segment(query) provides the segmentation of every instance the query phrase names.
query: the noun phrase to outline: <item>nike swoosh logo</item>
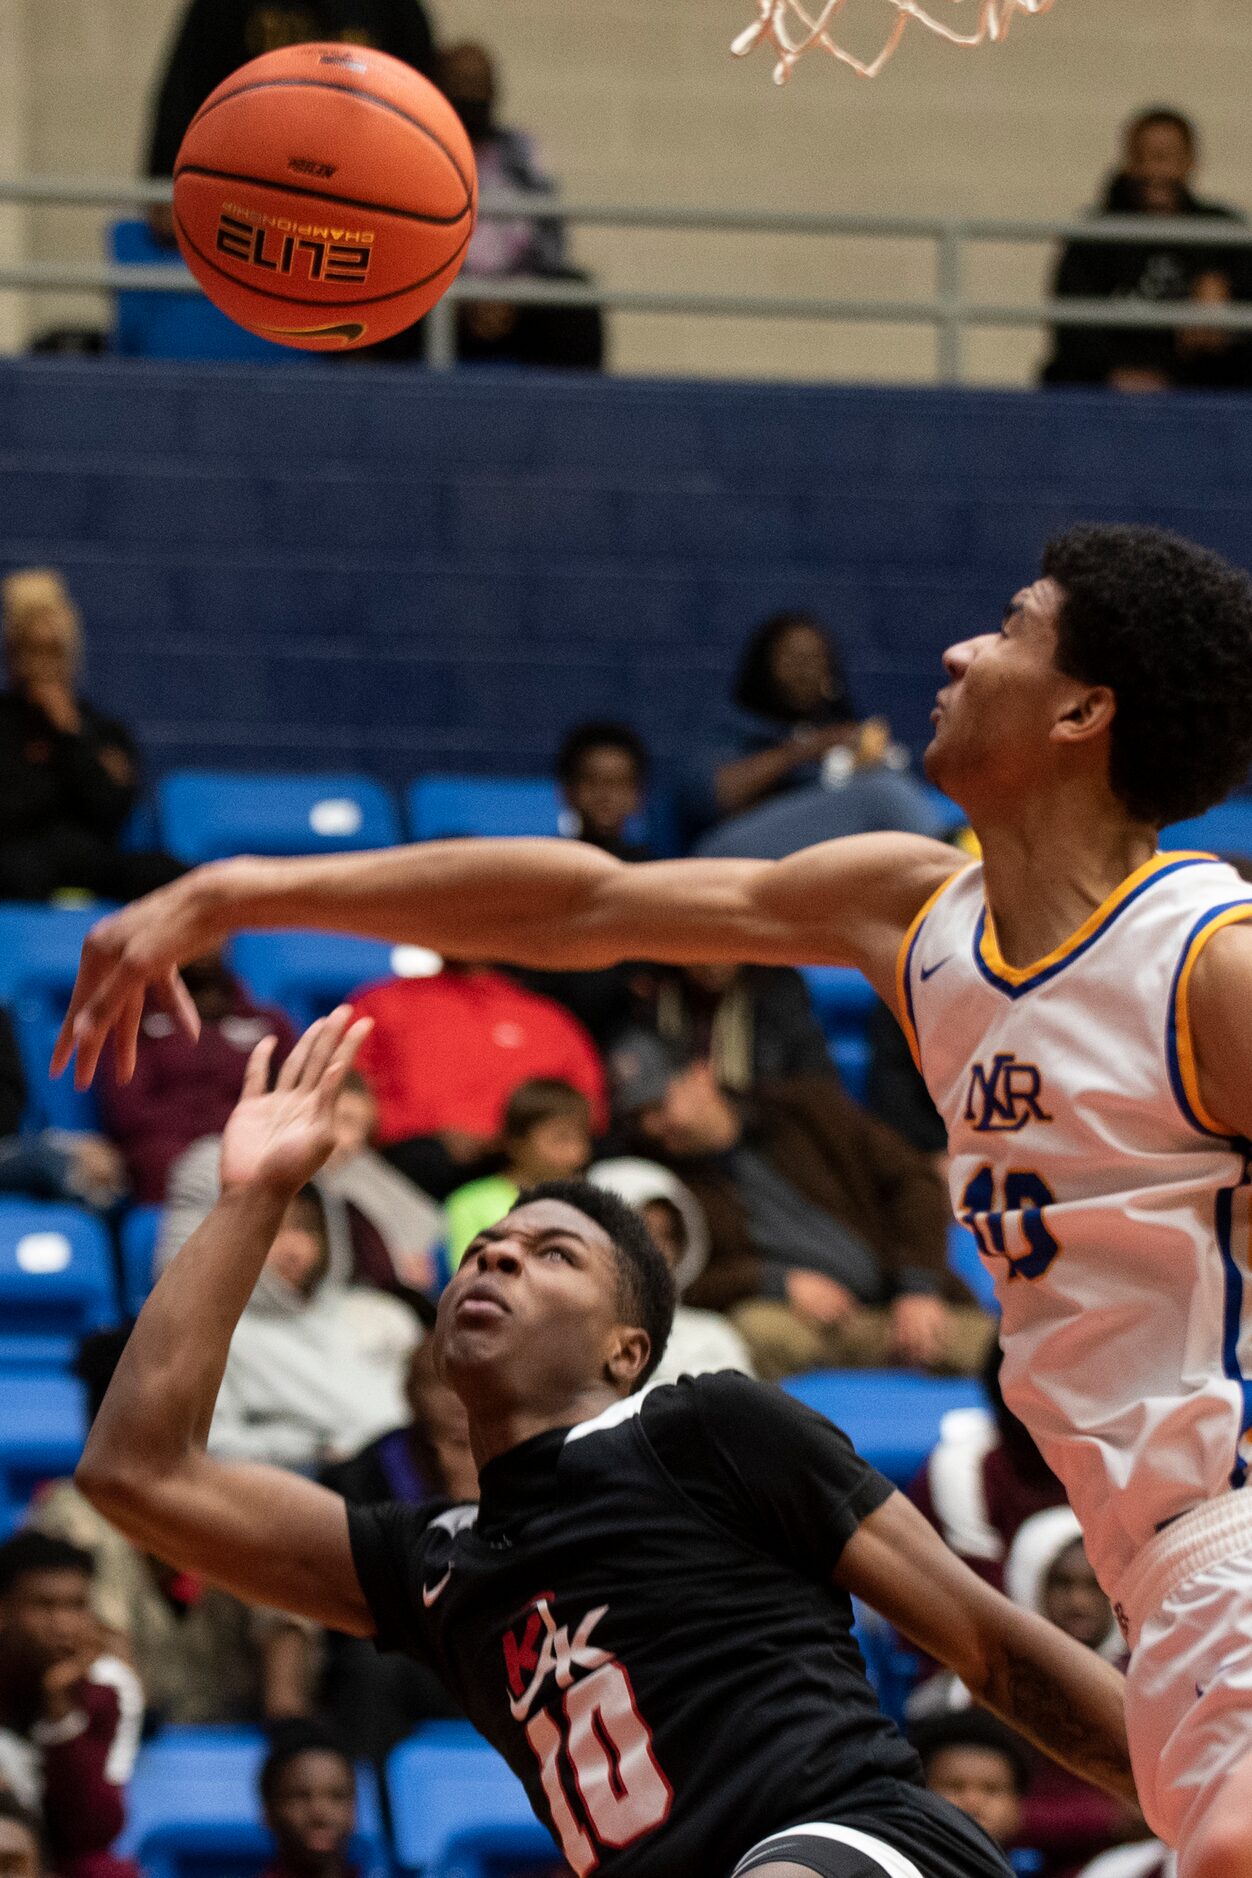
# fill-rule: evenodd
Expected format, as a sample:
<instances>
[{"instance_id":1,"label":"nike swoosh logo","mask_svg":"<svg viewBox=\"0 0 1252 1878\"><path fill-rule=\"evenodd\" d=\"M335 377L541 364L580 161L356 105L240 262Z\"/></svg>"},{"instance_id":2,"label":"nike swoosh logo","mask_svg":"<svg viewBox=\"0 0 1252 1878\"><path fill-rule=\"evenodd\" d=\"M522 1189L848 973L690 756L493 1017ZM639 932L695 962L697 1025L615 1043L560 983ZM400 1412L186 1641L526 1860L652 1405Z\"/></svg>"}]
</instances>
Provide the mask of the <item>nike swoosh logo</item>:
<instances>
[{"instance_id":1,"label":"nike swoosh logo","mask_svg":"<svg viewBox=\"0 0 1252 1878\"><path fill-rule=\"evenodd\" d=\"M951 955L948 955L930 967L922 967L920 971L920 978L923 983L928 982L950 959Z\"/></svg>"},{"instance_id":2,"label":"nike swoosh logo","mask_svg":"<svg viewBox=\"0 0 1252 1878\"><path fill-rule=\"evenodd\" d=\"M422 1596L425 1608L429 1609L435 1604L446 1588L452 1575L452 1569L450 1566L442 1578L432 1587L423 1586Z\"/></svg>"},{"instance_id":3,"label":"nike swoosh logo","mask_svg":"<svg viewBox=\"0 0 1252 1878\"><path fill-rule=\"evenodd\" d=\"M366 323L349 321L333 325L300 329L265 327L258 326L255 330L259 333L288 338L305 337L341 337L346 345L353 343L362 337L366 330Z\"/></svg>"}]
</instances>

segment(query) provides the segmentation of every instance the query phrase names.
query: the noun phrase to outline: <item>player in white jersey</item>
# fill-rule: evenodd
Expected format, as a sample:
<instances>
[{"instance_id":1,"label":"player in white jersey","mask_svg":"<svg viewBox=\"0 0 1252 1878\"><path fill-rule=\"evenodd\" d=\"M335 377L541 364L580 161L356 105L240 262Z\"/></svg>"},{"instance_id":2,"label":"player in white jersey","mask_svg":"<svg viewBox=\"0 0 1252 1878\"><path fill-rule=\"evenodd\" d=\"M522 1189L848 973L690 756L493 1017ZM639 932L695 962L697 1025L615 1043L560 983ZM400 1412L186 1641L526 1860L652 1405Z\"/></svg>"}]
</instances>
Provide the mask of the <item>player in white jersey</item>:
<instances>
[{"instance_id":1,"label":"player in white jersey","mask_svg":"<svg viewBox=\"0 0 1252 1878\"><path fill-rule=\"evenodd\" d=\"M1252 1495L1241 1491L1252 1456L1252 1344L1245 1140L1252 1139L1252 889L1210 857L1157 855L1159 828L1207 808L1243 779L1252 758L1252 584L1218 558L1153 529L1077 528L1050 545L1040 579L1014 596L999 630L982 632L947 652L927 772L963 806L983 846L976 868L940 844L896 835L849 837L779 862L691 861L624 866L582 843L469 841L313 860L227 862L200 871L100 923L89 940L56 1058L88 1081L111 1029L126 1074L147 987L195 1026L175 968L241 926L315 926L425 944L451 955L553 967L596 967L624 958L842 963L859 967L902 1018L952 1135L955 1206L976 1230L1004 1306L1005 1391L1065 1483L1132 1647L1127 1714L1142 1802L1153 1828L1181 1850L1181 1878L1252 1878Z\"/></svg>"}]
</instances>

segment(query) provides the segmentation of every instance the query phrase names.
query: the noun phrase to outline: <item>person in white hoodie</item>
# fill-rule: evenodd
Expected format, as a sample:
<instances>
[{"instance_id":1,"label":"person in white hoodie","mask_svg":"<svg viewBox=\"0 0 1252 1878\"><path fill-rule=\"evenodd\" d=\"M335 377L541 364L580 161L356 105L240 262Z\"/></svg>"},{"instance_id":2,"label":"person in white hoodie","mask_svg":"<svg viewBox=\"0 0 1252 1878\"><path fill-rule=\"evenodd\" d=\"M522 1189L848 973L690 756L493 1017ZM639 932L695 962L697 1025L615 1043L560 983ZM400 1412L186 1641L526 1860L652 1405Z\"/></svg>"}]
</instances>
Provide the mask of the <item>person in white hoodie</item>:
<instances>
[{"instance_id":1,"label":"person in white hoodie","mask_svg":"<svg viewBox=\"0 0 1252 1878\"><path fill-rule=\"evenodd\" d=\"M684 1292L697 1278L708 1263L710 1244L707 1222L697 1199L670 1170L643 1158L621 1157L594 1164L587 1175L588 1181L618 1195L643 1216L654 1240L673 1272L679 1299L670 1336L663 1357L648 1386L677 1381L680 1376L734 1370L752 1377L755 1373L747 1345L736 1327L718 1312L692 1308L680 1302Z\"/></svg>"},{"instance_id":2,"label":"person in white hoodie","mask_svg":"<svg viewBox=\"0 0 1252 1878\"><path fill-rule=\"evenodd\" d=\"M289 1207L253 1293L234 1334L209 1436L209 1450L228 1458L256 1460L305 1472L350 1455L406 1419L403 1386L407 1365L421 1333L415 1317L400 1302L375 1291L349 1286L346 1256L328 1232L323 1202L317 1191L306 1186Z\"/></svg>"}]
</instances>

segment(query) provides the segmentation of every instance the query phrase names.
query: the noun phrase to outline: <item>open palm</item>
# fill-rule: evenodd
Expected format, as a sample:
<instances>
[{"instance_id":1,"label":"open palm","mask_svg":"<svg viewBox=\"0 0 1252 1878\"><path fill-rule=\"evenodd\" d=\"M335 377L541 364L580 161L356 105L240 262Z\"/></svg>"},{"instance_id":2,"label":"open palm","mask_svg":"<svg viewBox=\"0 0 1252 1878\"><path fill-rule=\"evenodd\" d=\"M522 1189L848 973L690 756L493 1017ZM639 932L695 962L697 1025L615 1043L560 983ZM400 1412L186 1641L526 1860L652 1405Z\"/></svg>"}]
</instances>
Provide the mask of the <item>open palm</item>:
<instances>
[{"instance_id":1,"label":"open palm","mask_svg":"<svg viewBox=\"0 0 1252 1878\"><path fill-rule=\"evenodd\" d=\"M273 1092L267 1086L275 1038L265 1038L250 1055L241 1097L225 1128L221 1156L221 1177L223 1190L253 1183L272 1184L296 1190L313 1177L328 1158L334 1144L333 1107L344 1078L372 1021L366 1019L353 1022L351 1010L342 1006L325 1019L318 1020L303 1035L282 1068Z\"/></svg>"}]
</instances>

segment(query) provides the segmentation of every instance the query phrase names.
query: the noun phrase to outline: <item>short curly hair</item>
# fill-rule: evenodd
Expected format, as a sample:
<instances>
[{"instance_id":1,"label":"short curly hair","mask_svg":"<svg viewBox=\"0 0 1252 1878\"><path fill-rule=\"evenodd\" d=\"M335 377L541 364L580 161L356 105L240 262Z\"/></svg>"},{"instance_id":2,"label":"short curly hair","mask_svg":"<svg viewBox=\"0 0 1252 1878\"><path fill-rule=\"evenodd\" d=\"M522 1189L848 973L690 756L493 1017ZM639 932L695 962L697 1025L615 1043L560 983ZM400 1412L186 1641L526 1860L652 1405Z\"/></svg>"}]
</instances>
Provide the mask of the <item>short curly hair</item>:
<instances>
[{"instance_id":1,"label":"short curly hair","mask_svg":"<svg viewBox=\"0 0 1252 1878\"><path fill-rule=\"evenodd\" d=\"M1245 779L1252 759L1252 580L1216 554L1167 531L1149 526L1081 525L1053 538L1044 553L1042 571L1062 588L1056 659L1059 670L1085 683L1109 686L1117 702L1111 736L1110 783L1131 816L1158 828L1203 813Z\"/></svg>"}]
</instances>

